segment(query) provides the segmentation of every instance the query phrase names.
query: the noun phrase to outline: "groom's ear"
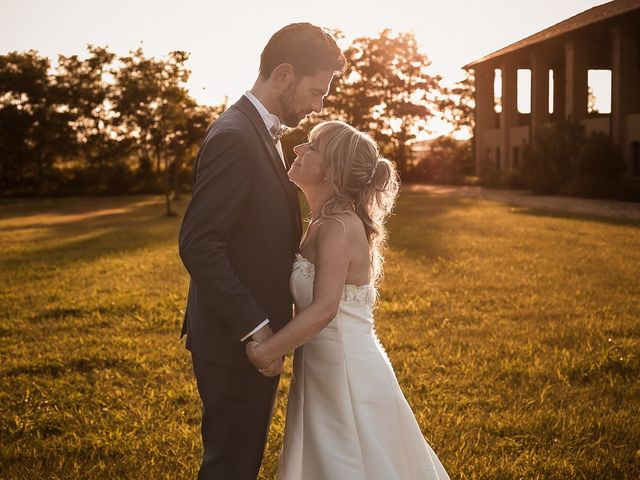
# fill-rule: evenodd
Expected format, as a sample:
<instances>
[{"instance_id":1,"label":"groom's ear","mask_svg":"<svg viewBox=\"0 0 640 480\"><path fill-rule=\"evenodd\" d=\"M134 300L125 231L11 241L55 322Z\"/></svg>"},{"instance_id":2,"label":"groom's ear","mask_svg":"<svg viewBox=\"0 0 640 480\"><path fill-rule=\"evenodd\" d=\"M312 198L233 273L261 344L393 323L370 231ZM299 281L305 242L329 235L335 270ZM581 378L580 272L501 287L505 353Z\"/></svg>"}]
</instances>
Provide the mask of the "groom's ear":
<instances>
[{"instance_id":1,"label":"groom's ear","mask_svg":"<svg viewBox=\"0 0 640 480\"><path fill-rule=\"evenodd\" d=\"M272 73L271 77L277 87L281 89L285 89L294 81L295 77L295 72L292 65L288 63L282 63L275 68Z\"/></svg>"}]
</instances>

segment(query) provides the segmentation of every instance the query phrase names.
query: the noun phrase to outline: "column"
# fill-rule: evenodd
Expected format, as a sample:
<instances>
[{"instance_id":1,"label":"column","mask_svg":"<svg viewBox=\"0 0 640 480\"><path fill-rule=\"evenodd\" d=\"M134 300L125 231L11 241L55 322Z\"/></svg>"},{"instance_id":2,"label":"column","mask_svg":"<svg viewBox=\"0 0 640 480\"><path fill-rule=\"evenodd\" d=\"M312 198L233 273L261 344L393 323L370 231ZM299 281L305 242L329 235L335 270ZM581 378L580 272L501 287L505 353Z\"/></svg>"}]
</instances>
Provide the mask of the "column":
<instances>
[{"instance_id":1,"label":"column","mask_svg":"<svg viewBox=\"0 0 640 480\"><path fill-rule=\"evenodd\" d=\"M532 75L531 102L530 144L540 129L549 119L548 106L549 108L549 75L550 63L544 54L539 51L535 51L530 58Z\"/></svg>"},{"instance_id":2,"label":"column","mask_svg":"<svg viewBox=\"0 0 640 480\"><path fill-rule=\"evenodd\" d=\"M494 91L494 70L490 65L484 64L476 65L474 72L475 82L475 123L474 136L475 158L475 165L476 175L480 174L482 168L482 164L486 159L485 133L487 129L495 128Z\"/></svg>"},{"instance_id":3,"label":"column","mask_svg":"<svg viewBox=\"0 0 640 480\"><path fill-rule=\"evenodd\" d=\"M637 62L640 54L637 34L630 23L622 21L611 28L611 68L612 72L611 113L611 139L614 144L620 146L626 161L630 162L630 154L625 137L625 125L626 115L638 109L639 96L638 91L640 81Z\"/></svg>"},{"instance_id":4,"label":"column","mask_svg":"<svg viewBox=\"0 0 640 480\"><path fill-rule=\"evenodd\" d=\"M565 52L565 107L564 111L566 119L571 119L575 121L579 121L587 116L587 100L588 92L586 46L584 41L582 42L575 38L566 41L564 46Z\"/></svg>"},{"instance_id":5,"label":"column","mask_svg":"<svg viewBox=\"0 0 640 480\"><path fill-rule=\"evenodd\" d=\"M552 119L555 121L565 118L564 108L565 110L565 65L561 62L557 62L552 65L553 75L554 80L553 87L554 91L553 102L553 112Z\"/></svg>"},{"instance_id":6,"label":"column","mask_svg":"<svg viewBox=\"0 0 640 480\"><path fill-rule=\"evenodd\" d=\"M517 108L517 70L515 65L506 61L501 64L502 76L502 111L500 115L501 143L502 158L501 163L501 169L511 170L511 148L510 135L511 127L517 124L518 113Z\"/></svg>"}]
</instances>

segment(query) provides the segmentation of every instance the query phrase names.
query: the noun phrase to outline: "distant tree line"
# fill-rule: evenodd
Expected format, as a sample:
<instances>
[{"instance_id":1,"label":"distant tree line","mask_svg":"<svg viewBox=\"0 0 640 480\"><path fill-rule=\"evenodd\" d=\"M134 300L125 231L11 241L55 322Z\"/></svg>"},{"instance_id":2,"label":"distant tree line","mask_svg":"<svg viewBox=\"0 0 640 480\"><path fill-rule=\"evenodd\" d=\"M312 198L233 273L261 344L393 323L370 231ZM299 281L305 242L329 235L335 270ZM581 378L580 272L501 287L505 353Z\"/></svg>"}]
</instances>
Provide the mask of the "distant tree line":
<instances>
[{"instance_id":1,"label":"distant tree line","mask_svg":"<svg viewBox=\"0 0 640 480\"><path fill-rule=\"evenodd\" d=\"M171 213L170 202L172 196L178 193L185 177L189 175L187 165L212 118L221 111L221 107L199 106L188 93L185 85L190 73L185 65L188 55L184 52L173 52L163 59L147 58L141 49L119 58L106 48L89 45L87 58L59 55L57 67L52 68L50 60L33 51L13 52L0 56L0 188L4 194L23 195L87 194L164 191L167 199L167 212Z\"/></svg>"},{"instance_id":2,"label":"distant tree line","mask_svg":"<svg viewBox=\"0 0 640 480\"><path fill-rule=\"evenodd\" d=\"M191 186L193 158L209 124L225 109L227 105L201 106L187 92L186 85L190 72L185 65L189 54L181 51L170 52L165 58L147 57L141 49L119 57L105 47L89 45L85 57L59 55L56 66L33 50L0 55L0 189L3 195L66 195L165 192L167 212L171 214L171 200ZM334 80L324 113L284 135L285 152L305 138L313 124L327 118L338 118L372 134L381 146L382 154L395 161L403 177L423 179L424 159L414 158L411 145L421 131L427 131L428 119L443 113L463 128L469 128L462 95L441 86L439 76L428 73L429 60L412 33L396 34L384 29L378 36L356 38L345 51L350 69ZM447 148L461 146L451 139Z\"/></svg>"}]
</instances>

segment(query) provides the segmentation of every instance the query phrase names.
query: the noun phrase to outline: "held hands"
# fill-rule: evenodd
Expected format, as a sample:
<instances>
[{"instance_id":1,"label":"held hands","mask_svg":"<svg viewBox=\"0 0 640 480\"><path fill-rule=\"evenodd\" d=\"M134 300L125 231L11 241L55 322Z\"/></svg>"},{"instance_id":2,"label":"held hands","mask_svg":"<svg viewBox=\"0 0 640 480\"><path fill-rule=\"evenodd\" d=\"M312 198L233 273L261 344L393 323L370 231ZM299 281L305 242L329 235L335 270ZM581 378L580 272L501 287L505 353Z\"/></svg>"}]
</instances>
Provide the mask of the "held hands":
<instances>
[{"instance_id":1,"label":"held hands","mask_svg":"<svg viewBox=\"0 0 640 480\"><path fill-rule=\"evenodd\" d=\"M264 354L260 351L263 349L257 341L253 340L246 344L246 353L251 364L257 368L259 372L268 377L278 376L281 373L283 364L282 358L279 358L274 361L268 360Z\"/></svg>"},{"instance_id":2,"label":"held hands","mask_svg":"<svg viewBox=\"0 0 640 480\"><path fill-rule=\"evenodd\" d=\"M264 346L260 347L258 346L274 334L269 325L266 325L251 336L251 341L246 344L246 353L251 363L264 375L270 377L279 375L281 372L283 363L282 358L274 360L268 359L264 351Z\"/></svg>"}]
</instances>

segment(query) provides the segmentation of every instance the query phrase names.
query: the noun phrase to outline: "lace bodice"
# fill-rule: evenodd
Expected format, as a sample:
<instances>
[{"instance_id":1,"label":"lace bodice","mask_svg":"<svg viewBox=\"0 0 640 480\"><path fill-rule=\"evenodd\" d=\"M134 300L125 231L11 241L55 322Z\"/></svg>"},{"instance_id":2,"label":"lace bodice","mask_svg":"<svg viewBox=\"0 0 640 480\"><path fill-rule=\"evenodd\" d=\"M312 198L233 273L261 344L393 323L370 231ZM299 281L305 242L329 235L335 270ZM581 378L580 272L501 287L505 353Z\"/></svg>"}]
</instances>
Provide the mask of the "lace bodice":
<instances>
[{"instance_id":1,"label":"lace bodice","mask_svg":"<svg viewBox=\"0 0 640 480\"><path fill-rule=\"evenodd\" d=\"M354 302L373 306L376 299L376 289L370 284L357 286L352 284L345 284L343 290L342 299L343 301ZM293 266L294 271L299 271L306 278L313 278L315 274L315 265L301 255L297 253Z\"/></svg>"}]
</instances>

